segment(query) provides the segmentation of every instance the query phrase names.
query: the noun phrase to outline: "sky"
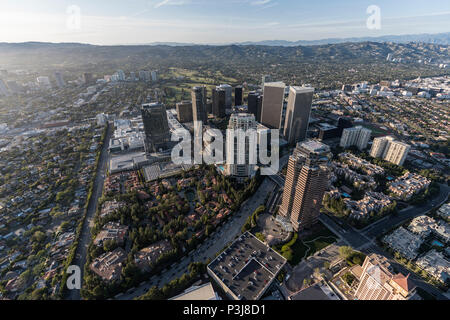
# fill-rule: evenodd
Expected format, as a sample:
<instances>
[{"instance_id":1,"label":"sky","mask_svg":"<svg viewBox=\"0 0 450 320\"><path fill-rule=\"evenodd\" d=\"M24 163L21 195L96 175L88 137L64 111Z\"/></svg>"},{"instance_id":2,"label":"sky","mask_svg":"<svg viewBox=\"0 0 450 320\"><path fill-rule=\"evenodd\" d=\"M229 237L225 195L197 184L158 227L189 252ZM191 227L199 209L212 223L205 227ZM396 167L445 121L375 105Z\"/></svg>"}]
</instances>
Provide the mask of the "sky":
<instances>
[{"instance_id":1,"label":"sky","mask_svg":"<svg viewBox=\"0 0 450 320\"><path fill-rule=\"evenodd\" d=\"M54 42L77 42L104 45L129 44L145 44L155 42L175 42L204 44L270 40L314 40L330 38L363 37L374 36L450 32L450 1L446 0L388 0L318 0L314 1L294 0L69 0L0 0L0 42L22 42L31 41Z\"/></svg>"}]
</instances>

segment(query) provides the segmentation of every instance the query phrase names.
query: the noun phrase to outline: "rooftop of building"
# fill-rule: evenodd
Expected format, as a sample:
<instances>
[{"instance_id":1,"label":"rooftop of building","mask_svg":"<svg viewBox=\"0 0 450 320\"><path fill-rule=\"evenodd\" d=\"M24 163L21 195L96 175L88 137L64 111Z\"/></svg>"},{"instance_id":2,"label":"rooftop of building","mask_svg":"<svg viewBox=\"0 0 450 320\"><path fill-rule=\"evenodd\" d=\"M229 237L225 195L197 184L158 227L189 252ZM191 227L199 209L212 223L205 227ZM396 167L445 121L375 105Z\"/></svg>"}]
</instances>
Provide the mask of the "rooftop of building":
<instances>
[{"instance_id":1,"label":"rooftop of building","mask_svg":"<svg viewBox=\"0 0 450 320\"><path fill-rule=\"evenodd\" d=\"M235 113L231 114L231 118L246 118L253 119L254 121L255 117L253 114L249 113L244 113L240 112L242 113Z\"/></svg>"},{"instance_id":2,"label":"rooftop of building","mask_svg":"<svg viewBox=\"0 0 450 320\"><path fill-rule=\"evenodd\" d=\"M324 130L328 130L337 129L337 127L333 125L326 123L318 123L317 125L320 129Z\"/></svg>"},{"instance_id":3,"label":"rooftop of building","mask_svg":"<svg viewBox=\"0 0 450 320\"><path fill-rule=\"evenodd\" d=\"M392 278L392 282L393 281L398 284L401 288L408 292L412 291L416 286L410 279L410 274L409 274L405 276L403 274L399 273Z\"/></svg>"},{"instance_id":4,"label":"rooftop of building","mask_svg":"<svg viewBox=\"0 0 450 320\"><path fill-rule=\"evenodd\" d=\"M283 90L286 86L284 82L279 81L277 82L268 82L264 83L264 87L272 87L283 88Z\"/></svg>"},{"instance_id":5,"label":"rooftop of building","mask_svg":"<svg viewBox=\"0 0 450 320\"><path fill-rule=\"evenodd\" d=\"M235 296L242 300L258 300L275 278L278 273L286 263L286 259L259 240L249 232L246 232L233 242L234 243L212 261L208 266L209 271L213 273Z\"/></svg>"},{"instance_id":6,"label":"rooftop of building","mask_svg":"<svg viewBox=\"0 0 450 320\"><path fill-rule=\"evenodd\" d=\"M193 286L187 289L182 293L176 296L169 299L170 300L192 300L196 301L203 300L219 300L217 295L214 290L212 285L209 281L208 283L198 286Z\"/></svg>"},{"instance_id":7,"label":"rooftop of building","mask_svg":"<svg viewBox=\"0 0 450 320\"><path fill-rule=\"evenodd\" d=\"M308 141L299 142L296 147L300 147L305 149L313 153L319 153L328 152L330 151L330 147L327 145L318 141L314 140L306 140Z\"/></svg>"},{"instance_id":8,"label":"rooftop of building","mask_svg":"<svg viewBox=\"0 0 450 320\"><path fill-rule=\"evenodd\" d=\"M152 102L150 103L142 104L142 108L150 108L162 106L165 104L158 102Z\"/></svg>"},{"instance_id":9,"label":"rooftop of building","mask_svg":"<svg viewBox=\"0 0 450 320\"><path fill-rule=\"evenodd\" d=\"M295 86L291 86L290 89L291 90L295 91L295 93L310 93L315 91L315 89L311 87L305 87Z\"/></svg>"},{"instance_id":10,"label":"rooftop of building","mask_svg":"<svg viewBox=\"0 0 450 320\"><path fill-rule=\"evenodd\" d=\"M327 286L318 284L315 284L294 294L290 296L290 300L340 300L338 296Z\"/></svg>"}]
</instances>

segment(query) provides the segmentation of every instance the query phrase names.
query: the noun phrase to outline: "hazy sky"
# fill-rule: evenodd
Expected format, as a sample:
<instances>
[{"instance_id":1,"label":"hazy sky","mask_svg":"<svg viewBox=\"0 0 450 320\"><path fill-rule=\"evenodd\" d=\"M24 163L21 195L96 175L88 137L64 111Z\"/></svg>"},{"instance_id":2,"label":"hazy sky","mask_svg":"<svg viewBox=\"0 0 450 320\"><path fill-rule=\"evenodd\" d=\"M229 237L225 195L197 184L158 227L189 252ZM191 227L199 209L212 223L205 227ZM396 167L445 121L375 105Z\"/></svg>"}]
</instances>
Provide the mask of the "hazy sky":
<instances>
[{"instance_id":1,"label":"hazy sky","mask_svg":"<svg viewBox=\"0 0 450 320\"><path fill-rule=\"evenodd\" d=\"M0 0L0 42L48 41L53 42L79 42L97 44L132 44L158 42L222 43L267 40L310 40L337 37L354 37L399 34L450 32L450 1L446 0L425 1L421 0L374 0L370 1L358 0L162 0ZM371 4L380 7L381 24L380 29L367 29L366 21L371 14L366 11Z\"/></svg>"}]
</instances>

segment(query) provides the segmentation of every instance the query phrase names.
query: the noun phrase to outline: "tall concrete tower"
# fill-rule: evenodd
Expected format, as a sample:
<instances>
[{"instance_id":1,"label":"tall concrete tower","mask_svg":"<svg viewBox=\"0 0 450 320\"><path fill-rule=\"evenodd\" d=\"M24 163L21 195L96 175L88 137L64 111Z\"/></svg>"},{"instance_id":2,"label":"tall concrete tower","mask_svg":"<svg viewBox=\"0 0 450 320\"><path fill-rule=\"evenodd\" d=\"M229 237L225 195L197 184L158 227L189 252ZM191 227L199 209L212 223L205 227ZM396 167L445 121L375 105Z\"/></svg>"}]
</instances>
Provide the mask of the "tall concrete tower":
<instances>
[{"instance_id":1,"label":"tall concrete tower","mask_svg":"<svg viewBox=\"0 0 450 320\"><path fill-rule=\"evenodd\" d=\"M310 227L316 222L319 215L323 197L327 185L329 169L328 166L332 155L328 146L317 141L310 140L299 143L289 159L285 186L283 194L282 203L279 210L279 214L290 220L293 228L297 231Z\"/></svg>"},{"instance_id":2,"label":"tall concrete tower","mask_svg":"<svg viewBox=\"0 0 450 320\"><path fill-rule=\"evenodd\" d=\"M284 127L284 135L289 144L294 144L306 139L313 96L314 88L306 87L290 87Z\"/></svg>"}]
</instances>

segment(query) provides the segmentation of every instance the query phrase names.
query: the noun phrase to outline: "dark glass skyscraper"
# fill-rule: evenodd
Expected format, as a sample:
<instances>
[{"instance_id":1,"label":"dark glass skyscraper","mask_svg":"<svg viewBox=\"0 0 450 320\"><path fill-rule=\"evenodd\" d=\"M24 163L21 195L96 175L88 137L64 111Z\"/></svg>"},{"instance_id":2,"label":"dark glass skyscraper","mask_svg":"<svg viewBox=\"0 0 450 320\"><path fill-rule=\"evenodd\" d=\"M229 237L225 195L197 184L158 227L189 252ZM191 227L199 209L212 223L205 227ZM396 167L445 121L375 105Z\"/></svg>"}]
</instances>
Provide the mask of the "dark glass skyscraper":
<instances>
[{"instance_id":1,"label":"dark glass skyscraper","mask_svg":"<svg viewBox=\"0 0 450 320\"><path fill-rule=\"evenodd\" d=\"M165 105L161 103L150 103L142 105L141 110L145 133L145 149L147 153L157 152L161 149L167 148L170 140L170 133L167 116Z\"/></svg>"},{"instance_id":2,"label":"dark glass skyscraper","mask_svg":"<svg viewBox=\"0 0 450 320\"><path fill-rule=\"evenodd\" d=\"M243 88L242 86L238 86L234 88L235 97L234 95L235 106L241 106L243 102Z\"/></svg>"},{"instance_id":3,"label":"dark glass skyscraper","mask_svg":"<svg viewBox=\"0 0 450 320\"><path fill-rule=\"evenodd\" d=\"M226 91L222 89L218 88L214 89L213 88L212 95L213 100L212 103L212 112L215 117L221 118L225 117L226 113L225 111L226 107Z\"/></svg>"},{"instance_id":4,"label":"dark glass skyscraper","mask_svg":"<svg viewBox=\"0 0 450 320\"><path fill-rule=\"evenodd\" d=\"M197 86L192 89L191 95L192 99L193 117L193 121L202 121L205 125L207 122L207 118L206 101L207 103L206 94L206 87L202 86Z\"/></svg>"},{"instance_id":5,"label":"dark glass skyscraper","mask_svg":"<svg viewBox=\"0 0 450 320\"><path fill-rule=\"evenodd\" d=\"M254 114L255 116L255 120L258 122L262 121L261 120L261 113L263 97L260 92L256 91L253 91L248 93L248 112Z\"/></svg>"}]
</instances>

